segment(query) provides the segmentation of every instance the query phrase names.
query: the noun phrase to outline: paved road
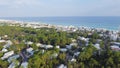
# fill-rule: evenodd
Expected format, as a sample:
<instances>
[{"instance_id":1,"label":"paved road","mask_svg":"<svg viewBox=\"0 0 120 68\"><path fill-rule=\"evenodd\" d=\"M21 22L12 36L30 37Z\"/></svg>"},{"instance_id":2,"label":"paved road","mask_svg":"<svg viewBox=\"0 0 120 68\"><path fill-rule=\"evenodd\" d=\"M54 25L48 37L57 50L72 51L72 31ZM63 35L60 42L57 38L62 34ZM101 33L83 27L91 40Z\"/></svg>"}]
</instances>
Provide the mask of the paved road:
<instances>
[{"instance_id":1,"label":"paved road","mask_svg":"<svg viewBox=\"0 0 120 68\"><path fill-rule=\"evenodd\" d=\"M22 49L20 53L21 58L22 56L23 62L27 62L28 60L27 56L25 54L25 49Z\"/></svg>"}]
</instances>

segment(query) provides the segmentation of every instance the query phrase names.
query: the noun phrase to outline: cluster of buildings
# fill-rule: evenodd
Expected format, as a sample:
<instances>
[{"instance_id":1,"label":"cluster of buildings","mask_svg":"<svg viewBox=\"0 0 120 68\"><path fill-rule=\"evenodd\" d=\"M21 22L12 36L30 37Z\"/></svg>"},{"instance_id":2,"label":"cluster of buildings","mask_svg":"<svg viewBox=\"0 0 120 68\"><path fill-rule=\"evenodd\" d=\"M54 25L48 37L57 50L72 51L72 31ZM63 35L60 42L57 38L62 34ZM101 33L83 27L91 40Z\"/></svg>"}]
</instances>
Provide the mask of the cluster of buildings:
<instances>
[{"instance_id":1,"label":"cluster of buildings","mask_svg":"<svg viewBox=\"0 0 120 68\"><path fill-rule=\"evenodd\" d=\"M0 20L0 24L5 25L3 24L7 25L6 24L10 26L15 26L26 27L37 28L35 29L40 28L54 28L58 30L59 31L63 31L76 32L74 31L78 30L78 28L73 26L69 26L55 25L48 24L37 22L24 22L20 21L8 20Z\"/></svg>"},{"instance_id":2,"label":"cluster of buildings","mask_svg":"<svg viewBox=\"0 0 120 68\"><path fill-rule=\"evenodd\" d=\"M3 54L2 58L1 56L0 59L4 61L8 61L9 65L8 68L15 68L16 65L21 67L26 68L28 67L28 59L32 56L33 56L35 51L41 51L43 54L50 49L56 48L57 49L61 52L66 52L67 54L66 59L67 57L67 60L72 62L76 62L75 56L78 56L80 54L79 50L75 49L77 50L72 50L73 47L77 47L77 43L75 41L77 40L73 40L74 42L69 45L66 45L66 47L62 48L58 45L56 46L43 44L39 43L35 43L38 48L40 48L40 50L35 50L30 46L28 46L34 44L34 42L29 41L24 43L27 47L22 49L18 55L14 50L9 50L9 47L12 46L13 46L13 44L11 40L5 40L1 38L0 41L0 43L6 43L3 45L3 49L1 51ZM50 55L52 56L50 57L56 57L60 54L58 53L54 53ZM61 64L57 67L60 68L62 67L67 68L64 64L63 64ZM71 55L73 56L69 55L69 51L73 51L73 55ZM22 58L22 62L18 61L19 58ZM6 37L8 37L7 34Z\"/></svg>"},{"instance_id":3,"label":"cluster of buildings","mask_svg":"<svg viewBox=\"0 0 120 68\"><path fill-rule=\"evenodd\" d=\"M88 35L92 35L95 31L98 35L99 33L99 37L100 35L101 39L96 39L96 43L93 45L98 49L100 49L100 41L103 41L105 43L103 45L105 46L107 41L107 44L109 41L110 45L109 45L112 50L116 51L120 51L120 32L119 31L115 31L103 29L101 28L102 29L96 28L94 28L90 29L92 28L83 27L78 29L81 31L88 31L89 32ZM84 40L86 44L84 45L87 45L89 41L90 38L80 37L77 38L80 40ZM81 43L79 42L78 42L79 44Z\"/></svg>"},{"instance_id":4,"label":"cluster of buildings","mask_svg":"<svg viewBox=\"0 0 120 68\"><path fill-rule=\"evenodd\" d=\"M2 57L0 57L1 60L3 60L3 61L8 61L9 64L8 68L15 68L17 64L17 66L23 67L23 68L29 68L27 67L28 66L28 63L27 60L26 60L28 58L33 55L34 52L33 52L33 48L30 48L30 47L25 49L26 49L21 51L20 54L17 54L14 50L9 50L10 47L12 46L13 47L13 44L11 40L6 40L6 39L3 39L3 37L9 37L7 35L4 35L4 36L0 37L0 45L1 43L4 43L4 45L2 45L0 47L2 47L2 48L1 50L0 53L3 53L3 56ZM18 61L17 59L19 59L20 57L22 57L23 61L21 62ZM24 54L26 52L26 54ZM26 59L25 59L26 58ZM25 61L24 61L25 60Z\"/></svg>"},{"instance_id":5,"label":"cluster of buildings","mask_svg":"<svg viewBox=\"0 0 120 68\"><path fill-rule=\"evenodd\" d=\"M11 26L19 26L24 27L39 28L43 28L45 27L50 28L54 28L58 30L59 31L63 31L74 32L78 30L78 31L87 32L88 32L88 35L92 35L94 32L98 33L101 38L103 38L101 39L96 39L96 43L93 44L93 45L97 50L101 50L100 43L102 41L106 42L103 40L101 40L104 39L106 40L106 38L110 40L111 40L110 43L110 48L115 51L120 51L120 33L117 31L109 31L105 29L99 29L91 28L83 27L77 28L73 26L58 26L46 24L30 23L23 23L16 21L8 21L0 20L0 23L7 23ZM20 66L24 68L27 68L28 64L28 60L30 57L30 56L34 55L34 52L38 50L34 50L32 47L28 47L21 50L20 54L15 54L15 51L9 51L8 49L11 45L12 47L12 41L10 40L5 40L0 37L0 43L5 43L5 45L3 45L3 49L0 51L3 53L3 57L2 55L1 60L7 60L10 64L8 68L14 68L16 64L17 65ZM35 43L37 47L42 49L42 53L44 53L46 50L56 48L61 52L65 52L67 54L66 59L68 61L72 62L76 62L77 58L75 57L78 57L80 53L80 49L79 51L80 46L85 45L83 46L88 46L89 42L90 42L90 38L88 37L78 36L78 38L77 39L73 39L71 44L67 45L63 48L62 46L62 48L58 45L56 46L43 44L39 43ZM59 68L67 68L67 66L63 64L59 64L61 65L57 67ZM31 45L35 42L28 41L30 42L25 42L26 45ZM15 60L19 58L22 57L22 62L17 62L19 61ZM52 56L57 57L59 53L53 53L55 54L51 55ZM7 35L3 36L6 37L7 37Z\"/></svg>"},{"instance_id":6,"label":"cluster of buildings","mask_svg":"<svg viewBox=\"0 0 120 68\"><path fill-rule=\"evenodd\" d=\"M29 41L24 43L24 44L29 47L27 47L22 49L18 55L14 50L9 50L9 47L12 46L13 46L13 44L11 40L4 40L4 39L0 37L1 39L0 38L0 43L4 43L6 44L2 45L3 48L0 52L4 54L2 55L4 56L0 57L0 59L4 61L8 61L9 65L8 68L15 68L16 65L21 67L26 68L28 67L28 59L32 56L33 56L35 51L39 51L38 50L34 50L33 48L27 45L31 45L35 42L33 42ZM62 48L60 48L59 44L58 46L48 45L43 44L39 43L35 43L38 48L42 48L41 49L40 51L44 54L47 50L51 49L56 48L61 52L68 52L70 49L71 51L73 46L77 46L77 43L71 43L70 45L66 45L66 47ZM76 59L68 55L67 54L67 59L72 62L75 62L76 60ZM53 57L57 57L59 53L54 53L50 56ZM74 54L74 56L78 56L80 53L81 52L76 51ZM21 57L22 58L22 62L21 62L17 60ZM63 64L61 64L61 65L57 67L59 68L63 67ZM6 34L4 37L8 37ZM65 64L64 67L65 68L66 68Z\"/></svg>"}]
</instances>

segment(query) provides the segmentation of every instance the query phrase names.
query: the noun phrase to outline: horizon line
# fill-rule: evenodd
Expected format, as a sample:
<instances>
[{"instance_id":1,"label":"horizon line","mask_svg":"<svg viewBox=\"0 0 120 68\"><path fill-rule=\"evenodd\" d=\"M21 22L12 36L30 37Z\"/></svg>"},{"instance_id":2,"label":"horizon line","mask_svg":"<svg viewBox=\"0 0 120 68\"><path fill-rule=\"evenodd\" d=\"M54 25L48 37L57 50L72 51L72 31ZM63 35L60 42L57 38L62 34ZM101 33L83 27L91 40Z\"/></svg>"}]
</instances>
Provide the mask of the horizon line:
<instances>
[{"instance_id":1,"label":"horizon line","mask_svg":"<svg viewBox=\"0 0 120 68\"><path fill-rule=\"evenodd\" d=\"M15 18L13 17L19 18L24 17L22 18L26 17L28 18L31 17L120 17L120 16L2 16L4 17L0 16L0 18Z\"/></svg>"}]
</instances>

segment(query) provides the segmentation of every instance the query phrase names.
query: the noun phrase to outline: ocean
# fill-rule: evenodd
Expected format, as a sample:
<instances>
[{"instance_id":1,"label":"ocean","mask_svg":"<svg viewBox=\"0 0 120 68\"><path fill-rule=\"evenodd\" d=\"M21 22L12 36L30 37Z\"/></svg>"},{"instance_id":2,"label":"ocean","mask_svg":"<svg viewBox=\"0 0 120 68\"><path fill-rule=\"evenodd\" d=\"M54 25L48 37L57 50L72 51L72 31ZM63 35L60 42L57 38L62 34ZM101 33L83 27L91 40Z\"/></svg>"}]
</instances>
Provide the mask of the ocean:
<instances>
[{"instance_id":1,"label":"ocean","mask_svg":"<svg viewBox=\"0 0 120 68\"><path fill-rule=\"evenodd\" d=\"M11 20L21 21L28 22L38 22L42 23L40 22L44 23L56 25L70 26L71 25L78 27L82 26L94 28L103 28L111 30L116 30L120 29L119 26L120 28L120 16L116 16L112 17L112 16L99 17L95 16L97 17L93 16L95 17L90 16L88 17L84 16L86 17L0 17L0 19Z\"/></svg>"}]
</instances>

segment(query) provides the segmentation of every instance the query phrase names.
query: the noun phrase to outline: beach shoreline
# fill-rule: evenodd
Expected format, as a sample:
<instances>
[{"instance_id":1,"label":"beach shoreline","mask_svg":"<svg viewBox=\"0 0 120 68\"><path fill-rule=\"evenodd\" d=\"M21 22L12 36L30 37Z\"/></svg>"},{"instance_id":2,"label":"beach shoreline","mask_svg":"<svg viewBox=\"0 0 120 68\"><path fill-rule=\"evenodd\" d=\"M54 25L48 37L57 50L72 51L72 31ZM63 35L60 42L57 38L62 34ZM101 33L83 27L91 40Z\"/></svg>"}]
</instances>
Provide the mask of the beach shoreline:
<instances>
[{"instance_id":1,"label":"beach shoreline","mask_svg":"<svg viewBox=\"0 0 120 68\"><path fill-rule=\"evenodd\" d=\"M10 24L10 26L14 26L14 24L18 24L23 27L22 25L26 25L24 24L31 25L26 27L31 27L32 25L32 28L38 28L44 27L53 28L51 27L60 28L67 28L71 29L72 28L76 29L76 30L80 28L89 29L101 30L105 30L118 32L120 30L114 30L103 28L97 28L93 27L81 26L77 27L72 25L65 26L67 25L62 25L50 24L42 22L33 22L35 21L31 22L27 22L23 21L12 20L0 19L0 23L3 23ZM40 27L40 26L41 26L42 27Z\"/></svg>"}]
</instances>

